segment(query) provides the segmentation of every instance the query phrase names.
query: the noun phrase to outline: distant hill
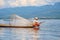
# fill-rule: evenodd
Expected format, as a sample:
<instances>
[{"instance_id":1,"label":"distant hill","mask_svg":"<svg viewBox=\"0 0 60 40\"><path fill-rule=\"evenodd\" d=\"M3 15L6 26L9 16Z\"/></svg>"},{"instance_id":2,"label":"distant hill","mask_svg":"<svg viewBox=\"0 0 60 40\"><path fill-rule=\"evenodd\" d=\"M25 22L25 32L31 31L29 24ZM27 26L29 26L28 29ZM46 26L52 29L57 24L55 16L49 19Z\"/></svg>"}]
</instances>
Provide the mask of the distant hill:
<instances>
[{"instance_id":1,"label":"distant hill","mask_svg":"<svg viewBox=\"0 0 60 40\"><path fill-rule=\"evenodd\" d=\"M26 18L31 18L37 16L41 18L60 18L60 2L56 3L54 4L56 5L50 5L40 6L36 7L38 6L33 6L21 7L9 8L0 9L0 18L3 17L8 17L8 15L15 14L19 15Z\"/></svg>"}]
</instances>

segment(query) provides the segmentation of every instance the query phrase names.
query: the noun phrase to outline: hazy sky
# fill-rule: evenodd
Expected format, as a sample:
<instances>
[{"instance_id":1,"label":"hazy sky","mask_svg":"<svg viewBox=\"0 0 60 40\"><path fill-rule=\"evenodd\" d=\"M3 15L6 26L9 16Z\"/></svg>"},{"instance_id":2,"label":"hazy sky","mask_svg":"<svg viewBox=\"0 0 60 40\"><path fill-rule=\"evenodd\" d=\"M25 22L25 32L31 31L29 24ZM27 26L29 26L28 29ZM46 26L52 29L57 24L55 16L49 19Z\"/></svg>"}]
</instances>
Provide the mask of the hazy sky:
<instances>
[{"instance_id":1,"label":"hazy sky","mask_svg":"<svg viewBox=\"0 0 60 40\"><path fill-rule=\"evenodd\" d=\"M50 5L54 5L55 2L60 2L60 0L0 0L0 8L12 7L16 7L29 6L37 6Z\"/></svg>"}]
</instances>

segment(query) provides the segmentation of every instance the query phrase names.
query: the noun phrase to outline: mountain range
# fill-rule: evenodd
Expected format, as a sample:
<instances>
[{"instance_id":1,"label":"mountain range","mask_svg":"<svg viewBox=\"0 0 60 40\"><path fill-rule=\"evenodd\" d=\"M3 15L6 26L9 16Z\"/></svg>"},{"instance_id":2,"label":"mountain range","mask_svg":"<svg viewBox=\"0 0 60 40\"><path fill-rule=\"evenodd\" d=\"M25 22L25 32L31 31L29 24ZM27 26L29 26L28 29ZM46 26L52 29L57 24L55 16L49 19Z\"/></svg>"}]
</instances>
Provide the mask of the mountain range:
<instances>
[{"instance_id":1,"label":"mountain range","mask_svg":"<svg viewBox=\"0 0 60 40\"><path fill-rule=\"evenodd\" d=\"M60 18L60 2L55 3L54 5L50 5L38 6L31 6L19 7L10 8L6 8L0 9L0 18L7 17L12 14L16 14L23 17L28 18L36 17L36 16L40 18Z\"/></svg>"}]
</instances>

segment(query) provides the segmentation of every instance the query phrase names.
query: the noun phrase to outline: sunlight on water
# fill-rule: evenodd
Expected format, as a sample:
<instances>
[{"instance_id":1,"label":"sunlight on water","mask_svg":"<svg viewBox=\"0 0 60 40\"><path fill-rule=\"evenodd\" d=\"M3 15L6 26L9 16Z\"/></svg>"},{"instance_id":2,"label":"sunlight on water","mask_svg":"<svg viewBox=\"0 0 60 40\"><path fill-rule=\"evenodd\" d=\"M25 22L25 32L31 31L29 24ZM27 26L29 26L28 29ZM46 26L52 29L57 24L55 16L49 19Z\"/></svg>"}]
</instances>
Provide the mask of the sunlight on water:
<instances>
[{"instance_id":1,"label":"sunlight on water","mask_svg":"<svg viewBox=\"0 0 60 40\"><path fill-rule=\"evenodd\" d=\"M57 19L57 20L53 19L52 20L39 20L44 23L42 23L39 30L35 30L33 28L0 28L0 40L60 40L60 20ZM44 22L43 22L44 21Z\"/></svg>"}]
</instances>

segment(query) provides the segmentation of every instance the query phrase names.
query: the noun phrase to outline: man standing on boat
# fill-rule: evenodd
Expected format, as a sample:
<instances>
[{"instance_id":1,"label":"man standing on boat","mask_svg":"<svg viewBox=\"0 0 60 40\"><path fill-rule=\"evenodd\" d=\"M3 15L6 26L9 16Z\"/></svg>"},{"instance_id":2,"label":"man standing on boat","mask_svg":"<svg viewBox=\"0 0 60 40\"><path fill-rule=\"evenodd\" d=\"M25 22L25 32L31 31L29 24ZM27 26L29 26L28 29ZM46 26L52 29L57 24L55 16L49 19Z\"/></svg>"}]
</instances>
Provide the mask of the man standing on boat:
<instances>
[{"instance_id":1,"label":"man standing on boat","mask_svg":"<svg viewBox=\"0 0 60 40\"><path fill-rule=\"evenodd\" d=\"M40 24L39 20L38 19L40 18L36 17L35 17L33 21L33 27L35 28L39 28Z\"/></svg>"}]
</instances>

